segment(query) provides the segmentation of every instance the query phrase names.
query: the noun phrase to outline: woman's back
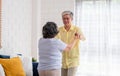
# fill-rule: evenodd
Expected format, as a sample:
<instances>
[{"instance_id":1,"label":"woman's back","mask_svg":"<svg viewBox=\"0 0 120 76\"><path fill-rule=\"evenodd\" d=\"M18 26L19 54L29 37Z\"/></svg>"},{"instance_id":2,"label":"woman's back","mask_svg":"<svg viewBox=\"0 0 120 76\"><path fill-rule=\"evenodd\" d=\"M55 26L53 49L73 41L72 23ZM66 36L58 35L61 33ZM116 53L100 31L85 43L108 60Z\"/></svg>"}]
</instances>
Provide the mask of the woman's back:
<instances>
[{"instance_id":1,"label":"woman's back","mask_svg":"<svg viewBox=\"0 0 120 76\"><path fill-rule=\"evenodd\" d=\"M61 62L62 58L61 60L62 57L61 52L65 49L66 45L65 43L64 43L60 40L53 38L44 38L46 39L42 38L39 40L39 47L38 45L39 49L39 61L38 70L42 70L55 69L60 69L61 67Z\"/></svg>"}]
</instances>

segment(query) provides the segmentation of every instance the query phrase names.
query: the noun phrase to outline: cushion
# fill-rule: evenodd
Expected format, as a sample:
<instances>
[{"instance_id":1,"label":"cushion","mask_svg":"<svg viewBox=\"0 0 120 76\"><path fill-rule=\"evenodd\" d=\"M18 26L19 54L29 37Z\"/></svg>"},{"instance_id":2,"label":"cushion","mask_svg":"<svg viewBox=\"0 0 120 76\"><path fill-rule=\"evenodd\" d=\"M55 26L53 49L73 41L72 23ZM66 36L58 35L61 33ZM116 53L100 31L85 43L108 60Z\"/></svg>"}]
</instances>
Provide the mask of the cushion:
<instances>
[{"instance_id":1,"label":"cushion","mask_svg":"<svg viewBox=\"0 0 120 76\"><path fill-rule=\"evenodd\" d=\"M0 76L5 76L4 70L1 64L0 65Z\"/></svg>"},{"instance_id":2,"label":"cushion","mask_svg":"<svg viewBox=\"0 0 120 76\"><path fill-rule=\"evenodd\" d=\"M8 55L0 55L0 58L10 58L10 56Z\"/></svg>"},{"instance_id":3,"label":"cushion","mask_svg":"<svg viewBox=\"0 0 120 76\"><path fill-rule=\"evenodd\" d=\"M22 57L24 56L21 57L24 70L25 70L26 76L33 76L32 65L32 57Z\"/></svg>"},{"instance_id":4,"label":"cushion","mask_svg":"<svg viewBox=\"0 0 120 76\"><path fill-rule=\"evenodd\" d=\"M26 74L26 76L33 76L33 72L32 61L32 57L24 56L19 56L22 62L23 68ZM16 57L18 55L11 55L10 58Z\"/></svg>"},{"instance_id":5,"label":"cushion","mask_svg":"<svg viewBox=\"0 0 120 76\"><path fill-rule=\"evenodd\" d=\"M21 59L18 57L12 57L14 58L6 59L1 59L0 57L0 65L1 63L3 67L5 72L6 76L25 76L25 74L22 64Z\"/></svg>"}]
</instances>

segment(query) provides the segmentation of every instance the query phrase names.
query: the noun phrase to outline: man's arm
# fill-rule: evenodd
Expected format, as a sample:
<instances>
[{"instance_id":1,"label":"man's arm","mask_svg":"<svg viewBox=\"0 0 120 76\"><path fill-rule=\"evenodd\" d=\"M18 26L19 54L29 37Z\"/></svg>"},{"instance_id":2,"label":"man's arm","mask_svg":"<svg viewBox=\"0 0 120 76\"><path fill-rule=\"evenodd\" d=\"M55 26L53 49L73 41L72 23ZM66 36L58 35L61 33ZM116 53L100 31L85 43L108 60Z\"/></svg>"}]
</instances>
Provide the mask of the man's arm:
<instances>
[{"instance_id":1,"label":"man's arm","mask_svg":"<svg viewBox=\"0 0 120 76\"><path fill-rule=\"evenodd\" d=\"M80 40L85 41L86 39L81 29L79 27L76 33L80 34L79 35Z\"/></svg>"}]
</instances>

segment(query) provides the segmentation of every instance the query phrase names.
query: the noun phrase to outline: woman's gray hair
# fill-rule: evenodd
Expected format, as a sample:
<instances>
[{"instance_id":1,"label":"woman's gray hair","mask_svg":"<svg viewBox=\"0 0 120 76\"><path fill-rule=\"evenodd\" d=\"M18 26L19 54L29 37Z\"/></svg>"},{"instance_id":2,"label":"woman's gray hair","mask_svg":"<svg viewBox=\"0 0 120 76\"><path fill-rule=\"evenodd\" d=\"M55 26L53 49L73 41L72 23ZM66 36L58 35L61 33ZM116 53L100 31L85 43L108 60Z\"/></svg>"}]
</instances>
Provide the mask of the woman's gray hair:
<instances>
[{"instance_id":1,"label":"woman's gray hair","mask_svg":"<svg viewBox=\"0 0 120 76\"><path fill-rule=\"evenodd\" d=\"M63 11L62 14L62 16L66 15L70 15L72 19L73 17L73 12L69 11Z\"/></svg>"}]
</instances>

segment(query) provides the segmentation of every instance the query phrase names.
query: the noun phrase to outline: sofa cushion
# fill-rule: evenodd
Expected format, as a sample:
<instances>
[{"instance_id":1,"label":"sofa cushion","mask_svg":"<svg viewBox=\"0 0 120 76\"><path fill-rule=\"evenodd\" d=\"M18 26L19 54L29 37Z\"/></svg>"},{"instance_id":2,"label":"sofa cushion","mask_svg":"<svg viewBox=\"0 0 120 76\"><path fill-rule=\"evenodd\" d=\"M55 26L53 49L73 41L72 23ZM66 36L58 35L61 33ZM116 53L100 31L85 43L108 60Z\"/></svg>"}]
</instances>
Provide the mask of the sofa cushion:
<instances>
[{"instance_id":1,"label":"sofa cushion","mask_svg":"<svg viewBox=\"0 0 120 76\"><path fill-rule=\"evenodd\" d=\"M26 74L26 76L33 76L33 72L32 69L33 71L32 64L32 57L28 56L24 56L20 55L17 54L17 55L14 54L9 57L11 58L16 57L20 56L18 57L20 58L22 62L23 68Z\"/></svg>"},{"instance_id":2,"label":"sofa cushion","mask_svg":"<svg viewBox=\"0 0 120 76\"><path fill-rule=\"evenodd\" d=\"M0 57L0 65L1 63L3 67L5 72L6 76L25 76L25 74L21 60L19 57L13 57L15 58L5 59L1 59Z\"/></svg>"},{"instance_id":3,"label":"sofa cushion","mask_svg":"<svg viewBox=\"0 0 120 76\"><path fill-rule=\"evenodd\" d=\"M26 74L26 76L33 76L33 72L32 61L32 57L29 57L23 56L20 54L14 54L8 55L0 54L0 58L9 58L18 57L19 56L22 62L23 67Z\"/></svg>"},{"instance_id":4,"label":"sofa cushion","mask_svg":"<svg viewBox=\"0 0 120 76\"><path fill-rule=\"evenodd\" d=\"M0 58L10 58L10 56L8 55L1 55L0 53Z\"/></svg>"},{"instance_id":5,"label":"sofa cushion","mask_svg":"<svg viewBox=\"0 0 120 76\"><path fill-rule=\"evenodd\" d=\"M5 76L4 70L1 64L0 65L0 76Z\"/></svg>"},{"instance_id":6,"label":"sofa cushion","mask_svg":"<svg viewBox=\"0 0 120 76\"><path fill-rule=\"evenodd\" d=\"M32 57L21 57L24 70L25 70L26 76L33 76L33 72L32 69L33 71L32 64Z\"/></svg>"}]
</instances>

